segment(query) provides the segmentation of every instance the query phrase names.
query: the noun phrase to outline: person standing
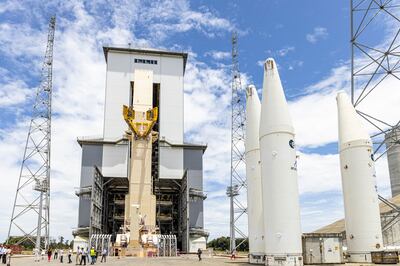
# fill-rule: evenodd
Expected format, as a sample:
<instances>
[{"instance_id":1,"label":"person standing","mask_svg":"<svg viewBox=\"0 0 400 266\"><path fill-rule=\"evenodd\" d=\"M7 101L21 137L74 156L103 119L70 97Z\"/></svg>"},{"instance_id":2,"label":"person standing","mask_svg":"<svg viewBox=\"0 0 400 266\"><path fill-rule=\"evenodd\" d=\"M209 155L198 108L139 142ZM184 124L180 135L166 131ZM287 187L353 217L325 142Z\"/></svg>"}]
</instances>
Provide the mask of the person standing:
<instances>
[{"instance_id":1,"label":"person standing","mask_svg":"<svg viewBox=\"0 0 400 266\"><path fill-rule=\"evenodd\" d=\"M63 263L63 255L64 251L62 248L60 251L59 249L60 257L60 262Z\"/></svg>"},{"instance_id":2,"label":"person standing","mask_svg":"<svg viewBox=\"0 0 400 266\"><path fill-rule=\"evenodd\" d=\"M5 253L5 247L4 249L3 245L0 244L0 261L2 264L3 260L3 256L7 255Z\"/></svg>"},{"instance_id":3,"label":"person standing","mask_svg":"<svg viewBox=\"0 0 400 266\"><path fill-rule=\"evenodd\" d=\"M5 254L6 258L6 262L7 266L10 266L11 264L11 258L12 252L11 248L7 248L9 249L6 249Z\"/></svg>"},{"instance_id":4,"label":"person standing","mask_svg":"<svg viewBox=\"0 0 400 266\"><path fill-rule=\"evenodd\" d=\"M48 262L50 262L52 254L52 250L49 248L47 252L48 260Z\"/></svg>"},{"instance_id":5,"label":"person standing","mask_svg":"<svg viewBox=\"0 0 400 266\"><path fill-rule=\"evenodd\" d=\"M235 260L236 258L236 251L237 250L233 249L231 255L231 261L232 259Z\"/></svg>"},{"instance_id":6,"label":"person standing","mask_svg":"<svg viewBox=\"0 0 400 266\"><path fill-rule=\"evenodd\" d=\"M90 262L89 249L87 246L86 249L84 251L84 255L86 258L87 263L89 263Z\"/></svg>"},{"instance_id":7,"label":"person standing","mask_svg":"<svg viewBox=\"0 0 400 266\"><path fill-rule=\"evenodd\" d=\"M37 262L41 261L40 260L40 257L39 250L35 248L33 250L34 257L34 261Z\"/></svg>"},{"instance_id":8,"label":"person standing","mask_svg":"<svg viewBox=\"0 0 400 266\"><path fill-rule=\"evenodd\" d=\"M68 262L69 264L72 263L72 258L71 260L72 253L72 249L69 249L68 252Z\"/></svg>"},{"instance_id":9,"label":"person standing","mask_svg":"<svg viewBox=\"0 0 400 266\"><path fill-rule=\"evenodd\" d=\"M108 252L106 248L105 247L102 251L102 252L101 256L102 254L101 263L103 262L103 259L105 263L106 261L107 254Z\"/></svg>"},{"instance_id":10,"label":"person standing","mask_svg":"<svg viewBox=\"0 0 400 266\"><path fill-rule=\"evenodd\" d=\"M90 250L91 264L92 266L95 262L96 258L96 252L93 246Z\"/></svg>"},{"instance_id":11,"label":"person standing","mask_svg":"<svg viewBox=\"0 0 400 266\"><path fill-rule=\"evenodd\" d=\"M81 253L80 264L78 265L82 265L82 263L83 261L85 266L86 264L87 256L87 252L85 251L83 247L81 249Z\"/></svg>"},{"instance_id":12,"label":"person standing","mask_svg":"<svg viewBox=\"0 0 400 266\"><path fill-rule=\"evenodd\" d=\"M1 247L1 255L2 253L1 259L1 263L6 264L7 251L7 247L3 245Z\"/></svg>"},{"instance_id":13,"label":"person standing","mask_svg":"<svg viewBox=\"0 0 400 266\"><path fill-rule=\"evenodd\" d=\"M54 255L53 260L54 260L58 259L58 251L56 248L54 251Z\"/></svg>"},{"instance_id":14,"label":"person standing","mask_svg":"<svg viewBox=\"0 0 400 266\"><path fill-rule=\"evenodd\" d=\"M80 262L81 258L81 253L82 255L81 250L79 246L77 247L76 258L76 264L77 266Z\"/></svg>"},{"instance_id":15,"label":"person standing","mask_svg":"<svg viewBox=\"0 0 400 266\"><path fill-rule=\"evenodd\" d=\"M199 247L197 253L198 256L198 260L201 261L202 260L201 255L202 255L202 251Z\"/></svg>"}]
</instances>

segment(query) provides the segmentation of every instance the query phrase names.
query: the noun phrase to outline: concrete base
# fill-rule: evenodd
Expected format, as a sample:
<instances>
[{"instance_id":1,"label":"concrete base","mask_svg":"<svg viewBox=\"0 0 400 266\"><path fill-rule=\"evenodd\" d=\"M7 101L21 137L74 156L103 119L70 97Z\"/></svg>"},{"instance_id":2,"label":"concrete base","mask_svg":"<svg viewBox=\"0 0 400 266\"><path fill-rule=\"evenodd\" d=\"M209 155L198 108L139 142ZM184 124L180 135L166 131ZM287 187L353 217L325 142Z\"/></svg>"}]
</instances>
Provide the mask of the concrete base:
<instances>
[{"instance_id":1,"label":"concrete base","mask_svg":"<svg viewBox=\"0 0 400 266\"><path fill-rule=\"evenodd\" d=\"M128 247L131 248L141 248L141 246L138 240L130 240L129 243Z\"/></svg>"},{"instance_id":2,"label":"concrete base","mask_svg":"<svg viewBox=\"0 0 400 266\"><path fill-rule=\"evenodd\" d=\"M201 237L190 236L189 239L189 253L192 252L194 253L198 251L199 247L201 250L205 250L207 247L207 241L206 237L200 236Z\"/></svg>"},{"instance_id":3,"label":"concrete base","mask_svg":"<svg viewBox=\"0 0 400 266\"><path fill-rule=\"evenodd\" d=\"M140 248L133 248L128 246L126 249L126 251L125 256L140 257L144 257L144 252L143 248L139 247Z\"/></svg>"},{"instance_id":4,"label":"concrete base","mask_svg":"<svg viewBox=\"0 0 400 266\"><path fill-rule=\"evenodd\" d=\"M264 257L264 253L252 253L250 254L249 255L249 263L252 264L259 264L264 265L265 262Z\"/></svg>"},{"instance_id":5,"label":"concrete base","mask_svg":"<svg viewBox=\"0 0 400 266\"><path fill-rule=\"evenodd\" d=\"M348 258L348 262L355 263L372 263L372 259L371 254L370 252L361 253L352 253L348 252L349 257Z\"/></svg>"},{"instance_id":6,"label":"concrete base","mask_svg":"<svg viewBox=\"0 0 400 266\"><path fill-rule=\"evenodd\" d=\"M265 261L265 265L272 266L303 266L303 259L301 254L294 254L274 255L268 255L267 253Z\"/></svg>"}]
</instances>

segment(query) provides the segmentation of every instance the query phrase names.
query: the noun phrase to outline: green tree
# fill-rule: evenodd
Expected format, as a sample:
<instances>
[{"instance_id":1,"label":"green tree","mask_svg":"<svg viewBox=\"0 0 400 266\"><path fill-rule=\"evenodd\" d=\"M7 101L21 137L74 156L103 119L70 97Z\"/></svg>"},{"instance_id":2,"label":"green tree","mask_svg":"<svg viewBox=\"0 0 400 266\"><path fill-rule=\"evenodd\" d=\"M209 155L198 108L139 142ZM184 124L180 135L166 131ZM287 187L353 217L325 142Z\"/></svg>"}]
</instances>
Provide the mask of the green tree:
<instances>
[{"instance_id":1,"label":"green tree","mask_svg":"<svg viewBox=\"0 0 400 266\"><path fill-rule=\"evenodd\" d=\"M230 237L220 237L210 241L207 243L207 247L214 248L214 250L222 251L226 251L229 250L230 242ZM248 251L249 249L248 241L247 237L243 242L243 238L237 238L236 240L235 238L236 244L237 245L241 245L237 247L237 251Z\"/></svg>"},{"instance_id":2,"label":"green tree","mask_svg":"<svg viewBox=\"0 0 400 266\"><path fill-rule=\"evenodd\" d=\"M35 245L30 239L24 239L24 237L22 236L10 236L10 238L4 242L13 245L17 245L21 246L24 250L33 250L33 249Z\"/></svg>"}]
</instances>

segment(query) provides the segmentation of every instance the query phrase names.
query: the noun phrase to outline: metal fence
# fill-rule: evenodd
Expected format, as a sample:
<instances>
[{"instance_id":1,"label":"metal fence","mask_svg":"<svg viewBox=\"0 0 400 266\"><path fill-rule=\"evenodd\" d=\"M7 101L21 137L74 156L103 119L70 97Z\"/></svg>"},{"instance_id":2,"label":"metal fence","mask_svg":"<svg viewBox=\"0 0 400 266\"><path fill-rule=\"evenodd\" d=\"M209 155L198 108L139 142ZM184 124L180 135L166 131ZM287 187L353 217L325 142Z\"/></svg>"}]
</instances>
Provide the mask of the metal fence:
<instances>
[{"instance_id":1,"label":"metal fence","mask_svg":"<svg viewBox=\"0 0 400 266\"><path fill-rule=\"evenodd\" d=\"M89 245L89 249L92 247L94 247L96 251L100 252L100 254L105 249L107 249L107 254L110 255L111 253L111 249L112 245L111 240L111 234L92 234L90 238Z\"/></svg>"},{"instance_id":2,"label":"metal fence","mask_svg":"<svg viewBox=\"0 0 400 266\"><path fill-rule=\"evenodd\" d=\"M175 235L159 235L158 238L158 248L157 253L158 257L172 257L177 256L177 239Z\"/></svg>"}]
</instances>

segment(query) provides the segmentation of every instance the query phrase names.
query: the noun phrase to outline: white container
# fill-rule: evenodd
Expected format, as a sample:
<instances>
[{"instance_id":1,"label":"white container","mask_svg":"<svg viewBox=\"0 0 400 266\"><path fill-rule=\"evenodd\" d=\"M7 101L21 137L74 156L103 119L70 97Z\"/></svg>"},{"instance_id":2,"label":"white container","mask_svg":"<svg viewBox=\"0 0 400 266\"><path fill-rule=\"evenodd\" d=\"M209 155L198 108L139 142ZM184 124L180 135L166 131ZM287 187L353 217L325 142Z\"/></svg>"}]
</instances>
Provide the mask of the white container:
<instances>
[{"instance_id":1,"label":"white container","mask_svg":"<svg viewBox=\"0 0 400 266\"><path fill-rule=\"evenodd\" d=\"M259 137L260 114L261 110L261 103L254 85L249 85L246 91L246 132L245 147L246 169L247 191L247 202L248 224L249 252L249 263L254 264L264 264L264 226L263 219L262 196L261 169L260 160Z\"/></svg>"},{"instance_id":2,"label":"white container","mask_svg":"<svg viewBox=\"0 0 400 266\"><path fill-rule=\"evenodd\" d=\"M376 189L372 142L367 132L363 127L355 110L345 92L339 92L337 96L339 131L339 143L340 161L345 212L345 220L347 244L347 250L350 262L371 262L371 251L380 251L383 247L378 197Z\"/></svg>"},{"instance_id":3,"label":"white container","mask_svg":"<svg viewBox=\"0 0 400 266\"><path fill-rule=\"evenodd\" d=\"M297 164L294 137L294 130L276 64L273 59L267 59L264 65L264 75L260 130L260 147L263 196L266 265L303 265L302 256L301 233L299 201L298 185Z\"/></svg>"}]
</instances>

